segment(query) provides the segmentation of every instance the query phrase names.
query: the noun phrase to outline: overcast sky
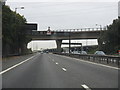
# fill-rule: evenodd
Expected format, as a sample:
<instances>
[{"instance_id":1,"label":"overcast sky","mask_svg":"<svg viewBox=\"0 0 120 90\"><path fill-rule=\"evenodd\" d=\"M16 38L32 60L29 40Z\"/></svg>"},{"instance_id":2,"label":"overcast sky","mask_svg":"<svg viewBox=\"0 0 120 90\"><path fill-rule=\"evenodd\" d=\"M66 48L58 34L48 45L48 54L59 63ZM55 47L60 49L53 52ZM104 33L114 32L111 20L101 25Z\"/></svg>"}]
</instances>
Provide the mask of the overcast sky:
<instances>
[{"instance_id":1,"label":"overcast sky","mask_svg":"<svg viewBox=\"0 0 120 90\"><path fill-rule=\"evenodd\" d=\"M112 23L113 19L116 19L118 16L118 0L7 0L7 3L5 4L9 5L12 10L15 10L16 7L24 6L26 8L23 10L17 9L17 12L21 14L22 15L24 15L28 22L34 22L38 23L38 30L43 31L43 30L47 30L47 27L50 26L52 30L63 29L69 29L90 27L95 28L93 27L98 27L100 26L95 26L95 24L102 25L102 27L103 27ZM32 45L30 42L29 47L35 46L33 47L35 48L49 48L56 47L55 41L37 41ZM97 44L97 43L96 39L94 42L90 40L87 40L87 43L88 45L93 44ZM86 40L82 41L72 41L75 42L83 42L84 46L86 44ZM39 42L41 43L38 43Z\"/></svg>"},{"instance_id":2,"label":"overcast sky","mask_svg":"<svg viewBox=\"0 0 120 90\"><path fill-rule=\"evenodd\" d=\"M120 0L6 0L9 2L118 2Z\"/></svg>"}]
</instances>

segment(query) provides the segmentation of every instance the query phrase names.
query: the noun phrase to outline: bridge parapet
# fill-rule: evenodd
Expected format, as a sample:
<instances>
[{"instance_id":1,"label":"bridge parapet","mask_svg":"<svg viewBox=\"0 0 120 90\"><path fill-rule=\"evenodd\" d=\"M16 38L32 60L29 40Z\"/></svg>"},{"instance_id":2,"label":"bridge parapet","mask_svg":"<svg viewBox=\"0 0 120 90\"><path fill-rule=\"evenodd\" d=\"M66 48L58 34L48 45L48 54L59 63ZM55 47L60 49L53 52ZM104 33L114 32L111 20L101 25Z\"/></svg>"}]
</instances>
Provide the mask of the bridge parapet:
<instances>
[{"instance_id":1,"label":"bridge parapet","mask_svg":"<svg viewBox=\"0 0 120 90\"><path fill-rule=\"evenodd\" d=\"M92 31L106 31L108 29L106 28L82 28L78 29L64 29L52 30L50 31L59 32L79 32Z\"/></svg>"},{"instance_id":2,"label":"bridge parapet","mask_svg":"<svg viewBox=\"0 0 120 90\"><path fill-rule=\"evenodd\" d=\"M98 33L102 31L106 31L108 29L104 28L83 28L79 29L61 29L55 30L51 30L51 34L49 35L59 35L60 33L63 34L63 33L67 35L69 33L79 33L83 32L87 33L88 31L88 33L93 32L98 32ZM43 35L46 36L47 35L47 31L33 31L27 35L37 35L35 36L39 35Z\"/></svg>"}]
</instances>

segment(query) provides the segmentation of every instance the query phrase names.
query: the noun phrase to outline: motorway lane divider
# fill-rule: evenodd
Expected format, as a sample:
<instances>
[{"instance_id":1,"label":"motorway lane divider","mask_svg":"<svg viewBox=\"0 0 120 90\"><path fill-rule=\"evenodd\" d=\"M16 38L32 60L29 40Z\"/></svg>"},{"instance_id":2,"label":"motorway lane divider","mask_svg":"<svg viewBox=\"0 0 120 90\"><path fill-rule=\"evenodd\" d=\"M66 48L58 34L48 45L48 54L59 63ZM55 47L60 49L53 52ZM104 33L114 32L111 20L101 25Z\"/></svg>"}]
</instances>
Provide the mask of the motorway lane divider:
<instances>
[{"instance_id":1,"label":"motorway lane divider","mask_svg":"<svg viewBox=\"0 0 120 90\"><path fill-rule=\"evenodd\" d=\"M62 68L62 70L66 72L68 70L66 68Z\"/></svg>"},{"instance_id":2,"label":"motorway lane divider","mask_svg":"<svg viewBox=\"0 0 120 90\"><path fill-rule=\"evenodd\" d=\"M22 64L30 60L35 57L37 56L35 55L21 62L10 67L5 70L0 72L0 76L1 75L15 68L16 67L17 67ZM37 53L37 55L38 55L38 54Z\"/></svg>"},{"instance_id":3,"label":"motorway lane divider","mask_svg":"<svg viewBox=\"0 0 120 90\"><path fill-rule=\"evenodd\" d=\"M55 62L56 61L49 56L47 57L53 61L53 63L54 61L56 65L58 65L62 70L66 72L67 70L68 69L61 67L63 66L60 66L58 62Z\"/></svg>"},{"instance_id":4,"label":"motorway lane divider","mask_svg":"<svg viewBox=\"0 0 120 90\"><path fill-rule=\"evenodd\" d=\"M79 61L89 62L88 63L90 62L92 64L101 65L102 66L109 67L115 69L120 69L119 66L120 68L120 56L112 56L104 55L106 56L92 55L84 55L76 54L62 53L54 53L59 56L59 55L64 56L68 58L73 58L77 60L79 59Z\"/></svg>"},{"instance_id":5,"label":"motorway lane divider","mask_svg":"<svg viewBox=\"0 0 120 90\"><path fill-rule=\"evenodd\" d=\"M57 65L58 65L57 61L56 64Z\"/></svg>"},{"instance_id":6,"label":"motorway lane divider","mask_svg":"<svg viewBox=\"0 0 120 90\"><path fill-rule=\"evenodd\" d=\"M78 61L82 61L83 62L92 64L101 66L106 67L113 69L120 70L120 68L111 66L106 65L98 63L88 61L76 58L70 57L64 55L60 55L54 54L57 56L65 57L66 58L74 60L72 59L74 59Z\"/></svg>"},{"instance_id":7,"label":"motorway lane divider","mask_svg":"<svg viewBox=\"0 0 120 90\"><path fill-rule=\"evenodd\" d=\"M84 85L80 85L86 90L91 90L87 85L83 84Z\"/></svg>"}]
</instances>

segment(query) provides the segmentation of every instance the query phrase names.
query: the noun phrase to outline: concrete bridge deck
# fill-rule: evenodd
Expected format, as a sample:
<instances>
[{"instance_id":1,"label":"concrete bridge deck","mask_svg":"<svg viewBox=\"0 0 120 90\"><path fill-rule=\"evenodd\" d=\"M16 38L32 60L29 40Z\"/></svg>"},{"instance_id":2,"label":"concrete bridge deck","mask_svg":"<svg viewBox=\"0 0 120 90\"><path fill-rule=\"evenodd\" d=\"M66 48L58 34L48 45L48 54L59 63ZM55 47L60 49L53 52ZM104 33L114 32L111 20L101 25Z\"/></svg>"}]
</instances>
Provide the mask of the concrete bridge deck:
<instances>
[{"instance_id":1,"label":"concrete bridge deck","mask_svg":"<svg viewBox=\"0 0 120 90\"><path fill-rule=\"evenodd\" d=\"M50 33L47 31L33 31L28 34L28 37L29 35L32 39L33 40L58 40L56 39L68 40L69 38L72 39L98 39L100 36L101 32L103 32L107 30L105 29L101 29L97 28L93 29L94 28L90 29L92 28L86 28L84 29L67 29L55 30L51 30Z\"/></svg>"},{"instance_id":2,"label":"concrete bridge deck","mask_svg":"<svg viewBox=\"0 0 120 90\"><path fill-rule=\"evenodd\" d=\"M31 38L33 40L56 40L57 48L60 53L61 49L62 40L67 40L71 41L69 40L84 39L99 39L99 38L101 34L101 33L106 31L106 29L98 28L94 28L90 29L92 28L77 29L68 29L54 30L50 30L50 26L47 31L32 31L28 33L27 32L27 36Z\"/></svg>"}]
</instances>

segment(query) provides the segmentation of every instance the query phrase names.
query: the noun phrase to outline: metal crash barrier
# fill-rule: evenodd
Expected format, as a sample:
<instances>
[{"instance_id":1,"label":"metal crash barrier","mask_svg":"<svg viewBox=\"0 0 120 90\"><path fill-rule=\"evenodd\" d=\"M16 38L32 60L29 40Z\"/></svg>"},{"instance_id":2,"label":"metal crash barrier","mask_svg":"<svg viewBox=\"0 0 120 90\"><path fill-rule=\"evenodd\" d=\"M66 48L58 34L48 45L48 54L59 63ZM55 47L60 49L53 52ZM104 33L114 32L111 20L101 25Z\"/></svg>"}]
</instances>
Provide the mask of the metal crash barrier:
<instances>
[{"instance_id":1,"label":"metal crash barrier","mask_svg":"<svg viewBox=\"0 0 120 90\"><path fill-rule=\"evenodd\" d=\"M62 53L54 53L56 54L68 56L75 58L76 58L80 59L94 62L98 63L111 65L119 67L120 65L120 56L104 55L98 55L86 54L88 55L84 54L76 54Z\"/></svg>"}]
</instances>

